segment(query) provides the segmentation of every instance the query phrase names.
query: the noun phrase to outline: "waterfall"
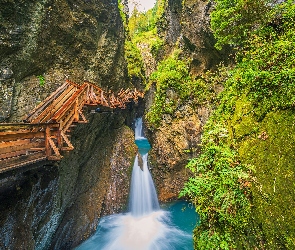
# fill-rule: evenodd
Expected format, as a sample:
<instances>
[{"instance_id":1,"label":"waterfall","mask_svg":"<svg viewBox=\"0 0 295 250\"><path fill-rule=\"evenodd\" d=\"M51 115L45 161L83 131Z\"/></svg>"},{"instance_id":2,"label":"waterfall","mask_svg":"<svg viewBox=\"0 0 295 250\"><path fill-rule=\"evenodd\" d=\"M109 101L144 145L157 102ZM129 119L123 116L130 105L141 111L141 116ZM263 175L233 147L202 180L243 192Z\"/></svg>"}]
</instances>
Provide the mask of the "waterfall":
<instances>
[{"instance_id":1,"label":"waterfall","mask_svg":"<svg viewBox=\"0 0 295 250\"><path fill-rule=\"evenodd\" d=\"M143 136L143 129L142 122L142 118L138 118L137 120L136 118L135 125L135 140L147 139Z\"/></svg>"},{"instance_id":2,"label":"waterfall","mask_svg":"<svg viewBox=\"0 0 295 250\"><path fill-rule=\"evenodd\" d=\"M142 171L138 163L138 154L136 157L133 168L131 184L130 193L129 205L129 209L132 215L136 217L142 216L158 210L160 209L157 196L155 187L147 165L147 160L148 154L142 155L143 167Z\"/></svg>"},{"instance_id":3,"label":"waterfall","mask_svg":"<svg viewBox=\"0 0 295 250\"><path fill-rule=\"evenodd\" d=\"M150 146L142 131L142 118L136 120L135 134L136 142L139 149L139 153L136 157L134 162L131 181L129 203L129 213L111 215L101 218L96 234L77 248L75 250L92 250L96 249L105 250L193 250L192 237L192 228L190 233L179 229L172 221L170 212L160 209L156 191L151 175L149 171L147 162ZM140 162L140 158L142 158L142 167ZM180 221L184 221L183 217Z\"/></svg>"},{"instance_id":4,"label":"waterfall","mask_svg":"<svg viewBox=\"0 0 295 250\"><path fill-rule=\"evenodd\" d=\"M151 148L147 140L143 134L143 129L142 118L138 118L135 123L135 135L136 143L139 149L139 154L136 156L133 167L131 183L129 203L129 209L132 215L136 217L142 216L158 210L160 209L157 195L155 187L150 173L148 167L147 158L148 160L148 150ZM142 167L138 162L141 160Z\"/></svg>"}]
</instances>

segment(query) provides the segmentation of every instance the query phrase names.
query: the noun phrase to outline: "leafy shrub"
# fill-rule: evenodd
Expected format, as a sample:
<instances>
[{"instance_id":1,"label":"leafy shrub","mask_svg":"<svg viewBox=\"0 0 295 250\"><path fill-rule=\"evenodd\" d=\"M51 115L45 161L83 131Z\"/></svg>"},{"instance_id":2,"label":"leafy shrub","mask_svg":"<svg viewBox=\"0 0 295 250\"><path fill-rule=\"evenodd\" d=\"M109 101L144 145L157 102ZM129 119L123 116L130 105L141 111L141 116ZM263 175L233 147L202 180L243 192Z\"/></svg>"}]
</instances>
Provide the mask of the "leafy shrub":
<instances>
[{"instance_id":1,"label":"leafy shrub","mask_svg":"<svg viewBox=\"0 0 295 250\"><path fill-rule=\"evenodd\" d=\"M241 164L237 153L227 145L226 141L228 136L227 128L220 122L220 117L213 115L206 126L202 142L202 153L199 158L192 159L186 166L194 173L194 177L190 178L183 189L180 194L181 197L186 196L192 200L201 219L201 224L195 229L196 234L194 238L196 249L231 249L236 246L232 238L234 232L245 229L247 225L251 210L251 204L249 198L250 194L249 189L251 185L251 173L253 169L251 166ZM216 119L219 119L219 123L216 123Z\"/></svg>"}]
</instances>

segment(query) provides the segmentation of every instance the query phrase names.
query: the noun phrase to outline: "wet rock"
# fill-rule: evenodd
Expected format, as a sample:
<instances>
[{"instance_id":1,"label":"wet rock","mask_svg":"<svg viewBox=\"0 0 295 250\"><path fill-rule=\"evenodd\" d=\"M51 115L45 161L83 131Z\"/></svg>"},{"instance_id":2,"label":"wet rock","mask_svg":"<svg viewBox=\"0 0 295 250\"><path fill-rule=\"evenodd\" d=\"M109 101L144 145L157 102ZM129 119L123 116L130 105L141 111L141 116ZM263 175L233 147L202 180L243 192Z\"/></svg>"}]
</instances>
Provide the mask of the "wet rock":
<instances>
[{"instance_id":1,"label":"wet rock","mask_svg":"<svg viewBox=\"0 0 295 250\"><path fill-rule=\"evenodd\" d=\"M182 188L184 182L190 177L190 172L184 168L190 158L198 156L200 149L202 127L207 118L201 116L197 113L188 105L182 109L181 117L171 119L168 124L165 119L159 128L150 135L149 139L152 143L152 148L149 154L149 160L152 167L152 172L158 191L159 199L162 201L177 199L179 192Z\"/></svg>"},{"instance_id":2,"label":"wet rock","mask_svg":"<svg viewBox=\"0 0 295 250\"><path fill-rule=\"evenodd\" d=\"M143 168L143 160L141 154L138 153L138 164L142 171L144 171Z\"/></svg>"},{"instance_id":3,"label":"wet rock","mask_svg":"<svg viewBox=\"0 0 295 250\"><path fill-rule=\"evenodd\" d=\"M8 68L3 68L5 69L0 70L0 81L2 80L6 80L12 78L13 74L13 71L12 70Z\"/></svg>"}]
</instances>

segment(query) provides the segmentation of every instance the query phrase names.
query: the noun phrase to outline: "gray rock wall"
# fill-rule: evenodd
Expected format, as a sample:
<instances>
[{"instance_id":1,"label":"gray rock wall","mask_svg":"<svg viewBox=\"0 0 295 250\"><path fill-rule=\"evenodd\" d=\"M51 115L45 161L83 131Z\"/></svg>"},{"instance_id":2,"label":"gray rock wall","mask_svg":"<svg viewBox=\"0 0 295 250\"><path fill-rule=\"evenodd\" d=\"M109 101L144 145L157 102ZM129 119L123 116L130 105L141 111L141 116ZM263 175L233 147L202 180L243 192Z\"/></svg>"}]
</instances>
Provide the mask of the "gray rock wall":
<instances>
[{"instance_id":1,"label":"gray rock wall","mask_svg":"<svg viewBox=\"0 0 295 250\"><path fill-rule=\"evenodd\" d=\"M131 124L132 117L130 110L109 114L89 114L89 110L84 110L90 123L78 125L71 134L71 141L75 147L73 151L63 154L64 158L59 162L45 162L0 175L0 249L71 249L94 232L100 216L121 211L126 208L130 175L136 150L133 133L125 124ZM22 1L10 0L0 2L0 121L12 122L21 121L24 116L67 79L80 83L86 80L115 91L123 87L129 87L124 56L124 31L116 0L44 0ZM41 83L38 76L44 76L44 87Z\"/></svg>"},{"instance_id":2,"label":"gray rock wall","mask_svg":"<svg viewBox=\"0 0 295 250\"><path fill-rule=\"evenodd\" d=\"M99 85L116 90L125 85L126 73L126 66L124 58L124 30L117 6L117 1L91 0L80 0L76 1L66 0L51 0L13 1L0 2L0 108L0 121L21 121L22 116L44 99L44 97L50 93L63 83L66 78L80 83L86 80L91 81ZM40 81L37 76L45 76L45 87L40 86Z\"/></svg>"}]
</instances>

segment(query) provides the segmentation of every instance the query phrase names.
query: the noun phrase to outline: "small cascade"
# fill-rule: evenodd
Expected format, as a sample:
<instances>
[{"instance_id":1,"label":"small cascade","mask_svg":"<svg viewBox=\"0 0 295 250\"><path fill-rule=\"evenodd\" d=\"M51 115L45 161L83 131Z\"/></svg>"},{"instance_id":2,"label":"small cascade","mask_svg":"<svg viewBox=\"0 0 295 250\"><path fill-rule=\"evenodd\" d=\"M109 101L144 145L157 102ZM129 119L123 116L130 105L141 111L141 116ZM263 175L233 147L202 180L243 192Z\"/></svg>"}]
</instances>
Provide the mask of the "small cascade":
<instances>
[{"instance_id":1,"label":"small cascade","mask_svg":"<svg viewBox=\"0 0 295 250\"><path fill-rule=\"evenodd\" d=\"M131 182L129 202L129 213L111 215L101 218L97 231L92 237L77 248L75 250L90 250L94 249L107 250L193 250L192 237L192 230L195 224L188 230L182 230L175 226L173 219L183 223L185 217L178 218L171 213L160 208L155 187L151 175L149 171L147 162L150 145L144 136L142 130L142 118L136 120L135 137L139 149L139 153L136 157L134 162ZM142 170L139 162L140 156L142 159ZM193 216L188 215L192 217L196 214L191 209ZM181 211L180 207L178 210Z\"/></svg>"},{"instance_id":2,"label":"small cascade","mask_svg":"<svg viewBox=\"0 0 295 250\"><path fill-rule=\"evenodd\" d=\"M158 210L160 209L157 196L155 187L147 165L147 160L148 154L142 155L143 168L143 172L138 163L138 154L136 157L134 164L132 175L129 204L129 209L132 215L136 217L142 216Z\"/></svg>"},{"instance_id":3,"label":"small cascade","mask_svg":"<svg viewBox=\"0 0 295 250\"><path fill-rule=\"evenodd\" d=\"M136 118L135 125L135 140L140 140L144 139L142 140L146 139L143 135L143 127L142 118L138 118L137 120Z\"/></svg>"}]
</instances>

